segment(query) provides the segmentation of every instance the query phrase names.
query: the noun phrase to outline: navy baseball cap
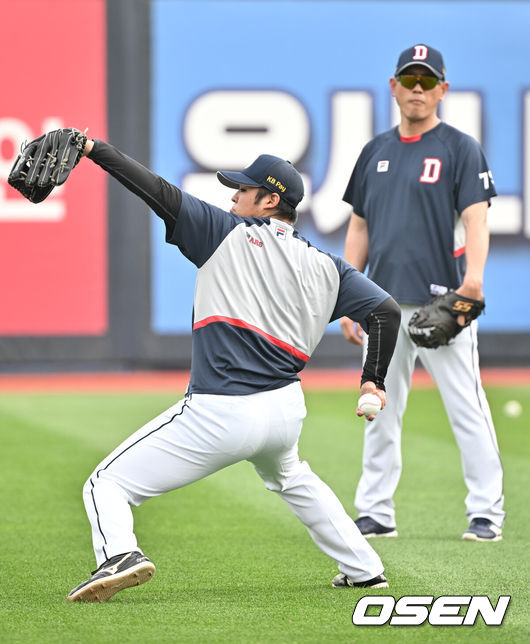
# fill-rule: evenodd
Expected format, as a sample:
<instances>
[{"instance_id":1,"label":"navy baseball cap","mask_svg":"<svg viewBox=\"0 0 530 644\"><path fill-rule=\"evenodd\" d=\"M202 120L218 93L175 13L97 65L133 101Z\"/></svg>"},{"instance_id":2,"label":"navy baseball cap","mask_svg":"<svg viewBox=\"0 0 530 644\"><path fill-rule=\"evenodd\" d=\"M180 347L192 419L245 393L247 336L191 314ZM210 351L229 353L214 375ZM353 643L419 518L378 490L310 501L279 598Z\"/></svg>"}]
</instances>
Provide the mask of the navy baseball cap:
<instances>
[{"instance_id":1,"label":"navy baseball cap","mask_svg":"<svg viewBox=\"0 0 530 644\"><path fill-rule=\"evenodd\" d=\"M294 166L290 162L272 155L262 154L252 164L240 172L224 171L217 171L217 178L225 186L237 189L242 185L252 187L263 187L277 194L295 209L304 196L304 188L301 176Z\"/></svg>"},{"instance_id":2,"label":"navy baseball cap","mask_svg":"<svg viewBox=\"0 0 530 644\"><path fill-rule=\"evenodd\" d=\"M407 67L419 65L423 66L430 70L435 76L441 80L445 80L445 67L442 54L437 50L424 44L417 44L405 50L400 54L396 68L395 77L401 75Z\"/></svg>"}]
</instances>

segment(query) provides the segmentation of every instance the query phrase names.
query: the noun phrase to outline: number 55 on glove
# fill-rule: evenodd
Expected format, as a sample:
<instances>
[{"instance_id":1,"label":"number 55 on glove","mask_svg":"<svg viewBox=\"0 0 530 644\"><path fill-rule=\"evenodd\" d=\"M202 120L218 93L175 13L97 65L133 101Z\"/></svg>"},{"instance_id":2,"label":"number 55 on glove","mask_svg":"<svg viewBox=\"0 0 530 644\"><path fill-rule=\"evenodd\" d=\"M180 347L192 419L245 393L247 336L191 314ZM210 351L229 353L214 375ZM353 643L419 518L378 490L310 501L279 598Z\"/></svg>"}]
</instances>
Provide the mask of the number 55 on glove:
<instances>
[{"instance_id":1,"label":"number 55 on glove","mask_svg":"<svg viewBox=\"0 0 530 644\"><path fill-rule=\"evenodd\" d=\"M436 297L414 313L408 324L409 336L418 347L435 348L445 345L482 313L485 308L485 302L462 296L450 290L445 294ZM459 316L463 316L465 320L464 326L458 322Z\"/></svg>"}]
</instances>

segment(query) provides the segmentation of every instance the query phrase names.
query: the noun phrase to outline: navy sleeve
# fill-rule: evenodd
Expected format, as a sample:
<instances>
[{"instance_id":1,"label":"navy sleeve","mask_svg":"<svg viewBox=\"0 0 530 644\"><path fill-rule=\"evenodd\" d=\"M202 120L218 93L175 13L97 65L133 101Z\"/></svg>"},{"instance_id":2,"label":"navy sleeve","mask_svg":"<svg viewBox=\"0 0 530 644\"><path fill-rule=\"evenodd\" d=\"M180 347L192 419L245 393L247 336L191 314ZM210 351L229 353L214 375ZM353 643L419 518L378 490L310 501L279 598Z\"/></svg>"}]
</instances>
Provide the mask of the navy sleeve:
<instances>
[{"instance_id":1,"label":"navy sleeve","mask_svg":"<svg viewBox=\"0 0 530 644\"><path fill-rule=\"evenodd\" d=\"M401 310L393 298L385 291L341 258L331 255L339 272L340 282L339 291L335 308L331 320L346 316L358 322L368 335L368 342L361 380L361 384L367 381L373 381L380 389L385 390L384 381L390 361L394 351L401 317Z\"/></svg>"},{"instance_id":2,"label":"navy sleeve","mask_svg":"<svg viewBox=\"0 0 530 644\"><path fill-rule=\"evenodd\" d=\"M363 149L359 157L356 162L344 194L343 200L351 205L355 214L361 217L365 217L363 205L364 199L364 186L363 181L364 171L369 155L370 141Z\"/></svg>"},{"instance_id":3,"label":"navy sleeve","mask_svg":"<svg viewBox=\"0 0 530 644\"><path fill-rule=\"evenodd\" d=\"M461 146L456 160L455 177L455 200L457 209L459 213L472 204L484 201L490 202L491 198L497 195L494 185L493 179L483 152L477 141L467 135L462 137Z\"/></svg>"},{"instance_id":4,"label":"navy sleeve","mask_svg":"<svg viewBox=\"0 0 530 644\"><path fill-rule=\"evenodd\" d=\"M340 281L339 290L336 304L330 321L346 316L361 324L362 328L366 331L368 330L367 316L380 304L389 297L388 293L341 258L330 254L338 270Z\"/></svg>"},{"instance_id":5,"label":"navy sleeve","mask_svg":"<svg viewBox=\"0 0 530 644\"><path fill-rule=\"evenodd\" d=\"M244 219L232 213L223 210L199 199L183 191L179 216L175 222L166 222L166 242L177 245L183 254L198 267L202 266L209 258L229 233L237 226L246 223Z\"/></svg>"}]
</instances>

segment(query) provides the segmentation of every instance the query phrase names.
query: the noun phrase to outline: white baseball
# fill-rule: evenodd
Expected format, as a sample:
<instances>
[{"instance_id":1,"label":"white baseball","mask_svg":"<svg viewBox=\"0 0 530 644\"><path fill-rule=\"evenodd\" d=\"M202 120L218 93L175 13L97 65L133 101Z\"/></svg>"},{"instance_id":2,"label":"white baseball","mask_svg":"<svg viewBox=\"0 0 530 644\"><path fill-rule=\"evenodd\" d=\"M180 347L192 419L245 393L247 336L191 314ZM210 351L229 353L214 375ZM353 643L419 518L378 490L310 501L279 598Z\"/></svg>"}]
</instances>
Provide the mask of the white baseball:
<instances>
[{"instance_id":1,"label":"white baseball","mask_svg":"<svg viewBox=\"0 0 530 644\"><path fill-rule=\"evenodd\" d=\"M505 403L503 410L505 415L511 418L515 418L520 416L522 412L522 406L520 402L516 400L510 400Z\"/></svg>"},{"instance_id":2,"label":"white baseball","mask_svg":"<svg viewBox=\"0 0 530 644\"><path fill-rule=\"evenodd\" d=\"M381 409L382 402L380 398L375 394L367 393L362 395L359 399L358 404L358 408L362 411L365 416L376 415Z\"/></svg>"}]
</instances>

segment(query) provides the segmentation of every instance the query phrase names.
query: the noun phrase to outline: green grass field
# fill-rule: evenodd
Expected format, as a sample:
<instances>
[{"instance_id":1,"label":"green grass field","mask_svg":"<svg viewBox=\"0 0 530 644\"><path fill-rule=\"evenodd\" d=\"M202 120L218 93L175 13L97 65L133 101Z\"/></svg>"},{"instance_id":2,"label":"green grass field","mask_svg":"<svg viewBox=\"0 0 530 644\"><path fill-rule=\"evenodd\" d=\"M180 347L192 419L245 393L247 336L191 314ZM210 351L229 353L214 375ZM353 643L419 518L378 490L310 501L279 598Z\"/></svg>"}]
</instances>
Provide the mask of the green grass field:
<instances>
[{"instance_id":1,"label":"green grass field","mask_svg":"<svg viewBox=\"0 0 530 644\"><path fill-rule=\"evenodd\" d=\"M193 485L151 501L135 510L137 536L144 550L157 566L157 576L148 584L116 594L107 604L69 604L64 596L95 567L88 525L81 499L82 484L98 461L134 430L177 399L164 394L99 395L93 394L0 394L2 517L0 523L0 637L3 642L247 642L252 643L293 642L522 642L530 640L530 618L528 580L530 457L529 425L530 389L489 388L487 392L497 429L505 471L506 522L503 541L496 543L463 543L460 535L467 525L463 502L465 494L459 455L437 390L414 390L410 396L403 439L404 470L397 496L399 538L371 541L385 563L390 590L333 589L330 584L337 567L314 546L304 528L274 494L266 491L250 464L242 463ZM346 393L306 393L308 412L300 447L301 455L335 491L347 509L353 513L353 493L360 474L363 422L353 417L353 395ZM502 627L486 627L479 616L475 627L354 627L350 619L357 600L366 594L419 595L487 595L494 604L500 594L513 597ZM501 412L505 401L516 398L523 404L524 414L511 420Z\"/></svg>"}]
</instances>

